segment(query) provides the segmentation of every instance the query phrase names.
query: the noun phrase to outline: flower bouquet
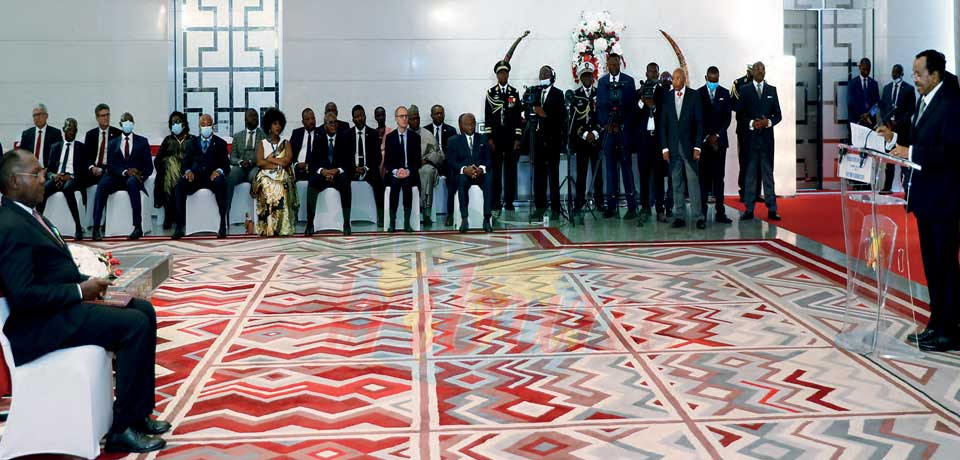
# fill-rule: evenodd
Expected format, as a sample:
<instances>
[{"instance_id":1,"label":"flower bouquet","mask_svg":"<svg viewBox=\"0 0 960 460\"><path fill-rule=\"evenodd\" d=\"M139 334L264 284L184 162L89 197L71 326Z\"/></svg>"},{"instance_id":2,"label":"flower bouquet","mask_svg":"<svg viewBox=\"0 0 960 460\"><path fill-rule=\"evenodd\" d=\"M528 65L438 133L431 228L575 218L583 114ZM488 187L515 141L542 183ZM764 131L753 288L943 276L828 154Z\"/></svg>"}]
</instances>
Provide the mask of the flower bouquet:
<instances>
[{"instance_id":1,"label":"flower bouquet","mask_svg":"<svg viewBox=\"0 0 960 460\"><path fill-rule=\"evenodd\" d=\"M603 11L599 13L581 13L581 20L574 30L572 36L574 44L572 66L574 81L579 84L579 76L576 71L583 62L591 62L596 67L595 77L599 76L600 69L605 69L607 57L612 52L622 56L622 50L620 34L625 30L625 26L612 20L609 11Z\"/></svg>"},{"instance_id":2,"label":"flower bouquet","mask_svg":"<svg viewBox=\"0 0 960 460\"><path fill-rule=\"evenodd\" d=\"M68 246L74 262L81 274L91 277L98 278L103 278L113 280L122 275L123 271L119 267L120 261L113 257L112 252L105 252L81 245L74 244Z\"/></svg>"}]
</instances>

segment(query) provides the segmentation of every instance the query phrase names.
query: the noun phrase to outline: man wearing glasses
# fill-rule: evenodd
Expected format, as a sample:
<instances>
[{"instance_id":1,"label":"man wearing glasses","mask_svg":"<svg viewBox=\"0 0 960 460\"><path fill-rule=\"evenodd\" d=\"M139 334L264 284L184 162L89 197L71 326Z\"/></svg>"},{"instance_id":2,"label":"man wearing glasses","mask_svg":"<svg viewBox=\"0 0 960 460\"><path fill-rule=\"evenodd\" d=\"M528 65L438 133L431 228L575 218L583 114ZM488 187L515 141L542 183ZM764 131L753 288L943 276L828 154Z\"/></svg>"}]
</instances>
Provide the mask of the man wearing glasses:
<instances>
[{"instance_id":1,"label":"man wearing glasses","mask_svg":"<svg viewBox=\"0 0 960 460\"><path fill-rule=\"evenodd\" d=\"M40 163L47 168L50 157L51 147L55 144L62 142L62 135L59 129L47 126L48 115L47 108L44 103L38 103L34 108L32 114L34 126L23 131L20 141L20 148L33 153Z\"/></svg>"}]
</instances>

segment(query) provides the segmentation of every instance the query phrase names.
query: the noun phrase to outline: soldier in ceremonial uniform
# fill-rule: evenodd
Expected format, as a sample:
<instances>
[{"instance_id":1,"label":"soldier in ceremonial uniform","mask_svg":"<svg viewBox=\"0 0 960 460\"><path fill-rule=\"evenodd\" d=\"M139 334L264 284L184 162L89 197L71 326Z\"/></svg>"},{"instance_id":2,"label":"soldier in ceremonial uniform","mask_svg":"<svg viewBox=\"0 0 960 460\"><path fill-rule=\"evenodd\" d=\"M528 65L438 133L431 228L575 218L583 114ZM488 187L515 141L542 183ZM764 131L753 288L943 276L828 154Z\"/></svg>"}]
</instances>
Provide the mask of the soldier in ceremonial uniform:
<instances>
[{"instance_id":1,"label":"soldier in ceremonial uniform","mask_svg":"<svg viewBox=\"0 0 960 460\"><path fill-rule=\"evenodd\" d=\"M738 152L738 162L739 166L738 181L740 201L742 202L744 197L745 177L747 168L748 152L749 125L751 120L746 119L745 115L738 113L736 116L736 129ZM733 82L730 89L733 111L739 104L739 90L742 86L750 84L753 80L752 65L747 65L746 74ZM757 188L755 196L760 197L760 188L762 181L758 176L757 184Z\"/></svg>"},{"instance_id":2,"label":"soldier in ceremonial uniform","mask_svg":"<svg viewBox=\"0 0 960 460\"><path fill-rule=\"evenodd\" d=\"M518 152L522 135L521 115L522 109L520 95L516 88L508 84L509 74L511 70L510 60L519 42L531 32L525 31L513 44L503 59L495 64L494 69L498 83L486 91L484 126L492 151L491 167L492 181L491 195L493 200L492 207L493 211L499 213L501 206L501 190L503 190L503 201L508 212L514 210L513 204L517 197L517 174Z\"/></svg>"},{"instance_id":3,"label":"soldier in ceremonial uniform","mask_svg":"<svg viewBox=\"0 0 960 460\"><path fill-rule=\"evenodd\" d=\"M576 182L575 215L578 223L583 223L583 207L586 201L586 194L588 178L588 165L592 171L593 179L593 196L595 206L600 207L603 202L603 176L600 164L600 135L601 129L598 122L596 106L597 100L597 91L594 85L596 68L592 62L584 62L578 69L578 75L582 86L574 90L572 127L570 134L570 145L576 154Z\"/></svg>"}]
</instances>

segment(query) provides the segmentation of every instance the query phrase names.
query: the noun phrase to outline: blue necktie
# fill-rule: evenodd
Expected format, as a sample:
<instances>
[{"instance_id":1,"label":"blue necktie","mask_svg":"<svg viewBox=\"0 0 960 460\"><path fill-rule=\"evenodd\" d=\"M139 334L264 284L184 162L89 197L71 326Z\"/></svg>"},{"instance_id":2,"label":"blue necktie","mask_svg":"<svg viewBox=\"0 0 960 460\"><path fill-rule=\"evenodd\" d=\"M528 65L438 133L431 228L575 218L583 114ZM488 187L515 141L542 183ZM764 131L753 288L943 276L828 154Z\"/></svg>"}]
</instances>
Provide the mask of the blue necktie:
<instances>
[{"instance_id":1,"label":"blue necktie","mask_svg":"<svg viewBox=\"0 0 960 460\"><path fill-rule=\"evenodd\" d=\"M206 153L209 145L209 140L207 139L203 139L202 144L202 150L204 154Z\"/></svg>"},{"instance_id":2,"label":"blue necktie","mask_svg":"<svg viewBox=\"0 0 960 460\"><path fill-rule=\"evenodd\" d=\"M328 137L328 160L329 166L333 167L334 157L334 137Z\"/></svg>"}]
</instances>

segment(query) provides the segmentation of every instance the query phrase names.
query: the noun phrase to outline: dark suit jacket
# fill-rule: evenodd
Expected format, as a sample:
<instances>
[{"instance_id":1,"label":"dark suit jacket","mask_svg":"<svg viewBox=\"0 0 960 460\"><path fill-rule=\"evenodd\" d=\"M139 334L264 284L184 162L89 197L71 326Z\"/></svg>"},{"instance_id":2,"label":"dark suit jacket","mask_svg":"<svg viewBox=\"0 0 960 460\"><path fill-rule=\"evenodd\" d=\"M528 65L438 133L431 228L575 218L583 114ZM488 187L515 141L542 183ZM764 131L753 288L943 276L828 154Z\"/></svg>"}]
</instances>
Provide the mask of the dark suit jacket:
<instances>
[{"instance_id":1,"label":"dark suit jacket","mask_svg":"<svg viewBox=\"0 0 960 460\"><path fill-rule=\"evenodd\" d=\"M541 105L547 116L544 118L538 118L539 126L537 133L538 138L549 145L553 149L559 149L563 142L563 137L566 133L567 127L567 117L563 92L553 85L548 92L546 98L542 101Z\"/></svg>"},{"instance_id":2,"label":"dark suit jacket","mask_svg":"<svg viewBox=\"0 0 960 460\"><path fill-rule=\"evenodd\" d=\"M910 129L910 121L917 104L917 96L913 87L905 81L900 83L900 91L897 95L897 100L893 101L893 82L888 83L883 87L883 91L880 97L880 111L878 117L882 117L882 123L893 119L893 131L902 135Z\"/></svg>"},{"instance_id":3,"label":"dark suit jacket","mask_svg":"<svg viewBox=\"0 0 960 460\"><path fill-rule=\"evenodd\" d=\"M698 91L700 98L703 111L703 131L705 136L712 134L717 134L719 138L718 142L721 149L727 149L729 144L727 131L731 123L732 113L732 99L729 91L721 86L717 87L713 101L711 101L708 88L704 84Z\"/></svg>"},{"instance_id":4,"label":"dark suit jacket","mask_svg":"<svg viewBox=\"0 0 960 460\"><path fill-rule=\"evenodd\" d=\"M73 143L73 153L72 160L74 177L79 178L85 177L89 173L87 169L89 165L85 145L76 140ZM64 142L60 142L51 147L50 160L48 167L48 173L54 175L59 174L61 166L63 146Z\"/></svg>"},{"instance_id":5,"label":"dark suit jacket","mask_svg":"<svg viewBox=\"0 0 960 460\"><path fill-rule=\"evenodd\" d=\"M662 110L658 102L654 109L645 106L636 113L634 120L635 131L637 139L637 148L647 151L654 149L659 153L662 148L661 145L660 134L661 118L660 113ZM648 129L648 124L651 113L653 110L654 126L654 135L651 136Z\"/></svg>"},{"instance_id":6,"label":"dark suit jacket","mask_svg":"<svg viewBox=\"0 0 960 460\"><path fill-rule=\"evenodd\" d=\"M89 156L88 161L89 165L100 166L95 164L98 158L99 150L99 144L100 128L96 127L86 132L84 139L84 145L87 146L87 152ZM122 131L118 128L111 126L108 129L108 142L113 139L122 135ZM105 151L105 158L109 161L107 156ZM108 143L107 150L108 150L109 145Z\"/></svg>"},{"instance_id":7,"label":"dark suit jacket","mask_svg":"<svg viewBox=\"0 0 960 460\"><path fill-rule=\"evenodd\" d=\"M404 152L401 146L398 130L394 130L385 137L385 149L384 168L387 176L392 175L392 170L404 168ZM421 157L420 136L408 129L406 146L407 168L410 172L410 176L419 184L419 170L422 162Z\"/></svg>"},{"instance_id":8,"label":"dark suit jacket","mask_svg":"<svg viewBox=\"0 0 960 460\"><path fill-rule=\"evenodd\" d=\"M668 92L663 97L660 115L660 139L662 147L670 150L671 155L681 154L692 160L694 148L701 148L704 135L702 109L699 94L690 88L684 88L680 116L678 118L675 101L675 91Z\"/></svg>"},{"instance_id":9,"label":"dark suit jacket","mask_svg":"<svg viewBox=\"0 0 960 460\"><path fill-rule=\"evenodd\" d=\"M381 162L382 153L380 149L380 141L378 132L375 128L365 127L363 145L365 153L364 156L364 166L368 168L367 176L380 177L379 166ZM349 151L355 163L359 165L355 157L357 138L357 128L352 126L349 130L345 131L345 135L349 142ZM352 172L350 177L353 178Z\"/></svg>"},{"instance_id":10,"label":"dark suit jacket","mask_svg":"<svg viewBox=\"0 0 960 460\"><path fill-rule=\"evenodd\" d=\"M601 126L606 126L609 122L612 114L615 110L619 112L620 119L624 125L628 125L634 113L636 106L636 96L637 90L634 79L621 71L618 78L622 88L620 104L614 105L610 98L610 74L606 75L599 79L597 100L598 120Z\"/></svg>"},{"instance_id":11,"label":"dark suit jacket","mask_svg":"<svg viewBox=\"0 0 960 460\"><path fill-rule=\"evenodd\" d=\"M44 133L45 139L43 139L43 151L40 156L40 160L43 166L47 167L50 159L50 152L53 145L63 140L61 131L53 127L48 124ZM21 137L19 146L22 149L35 153L34 151L36 144L36 137L37 127L32 127L23 131Z\"/></svg>"},{"instance_id":12,"label":"dark suit jacket","mask_svg":"<svg viewBox=\"0 0 960 460\"><path fill-rule=\"evenodd\" d=\"M441 137L437 139L444 153L446 154L448 150L449 140L457 135L457 130L451 125L444 123L441 127ZM436 136L435 130L435 126L432 122L421 129L426 129Z\"/></svg>"},{"instance_id":13,"label":"dark suit jacket","mask_svg":"<svg viewBox=\"0 0 960 460\"><path fill-rule=\"evenodd\" d=\"M866 92L864 92L859 73L848 82L847 91L847 96L848 118L850 122L857 123L862 115L870 112L871 108L880 101L879 87L877 81L868 76L868 87Z\"/></svg>"},{"instance_id":14,"label":"dark suit jacket","mask_svg":"<svg viewBox=\"0 0 960 460\"><path fill-rule=\"evenodd\" d=\"M474 133L473 150L468 149L467 137L464 135L459 135L451 138L449 145L450 150L448 154L448 158L452 167L454 176L459 175L462 167L473 165L484 166L487 173L490 173L491 165L491 154L487 138L486 136L479 133Z\"/></svg>"},{"instance_id":15,"label":"dark suit jacket","mask_svg":"<svg viewBox=\"0 0 960 460\"><path fill-rule=\"evenodd\" d=\"M297 157L302 149L306 133L305 128L301 127L293 130L289 139L294 158L294 163L297 163ZM326 135L322 127L318 127L313 132L314 141L318 138ZM325 143L324 145L324 150L326 150ZM316 145L316 142L313 144Z\"/></svg>"},{"instance_id":16,"label":"dark suit jacket","mask_svg":"<svg viewBox=\"0 0 960 460\"><path fill-rule=\"evenodd\" d=\"M905 135L898 138L898 144L912 147L912 160L921 166L922 170L913 172L909 196L908 209L919 217L960 217L960 196L955 189L960 181L960 137L957 133L957 126L960 121L960 90L949 82L945 81L917 123L913 124L919 104Z\"/></svg>"},{"instance_id":17,"label":"dark suit jacket","mask_svg":"<svg viewBox=\"0 0 960 460\"><path fill-rule=\"evenodd\" d=\"M224 176L228 175L230 170L230 158L227 149L227 144L225 140L216 135L212 135L210 140L210 144L206 153L203 153L202 146L202 137L196 137L193 141L188 144L183 163L182 170L184 173L189 170L197 177L201 177L208 178L216 169L221 169Z\"/></svg>"},{"instance_id":18,"label":"dark suit jacket","mask_svg":"<svg viewBox=\"0 0 960 460\"><path fill-rule=\"evenodd\" d=\"M350 131L339 130L335 136L333 158L332 165L329 160L328 149L328 134L324 131L314 133L314 142L311 154L307 159L308 166L311 176L318 174L317 171L321 168L328 169L335 168L339 168L343 170L345 174L352 178L352 173L356 167L356 163L354 157L355 145L351 140Z\"/></svg>"},{"instance_id":19,"label":"dark suit jacket","mask_svg":"<svg viewBox=\"0 0 960 460\"><path fill-rule=\"evenodd\" d=\"M4 333L10 341L15 364L20 366L56 349L70 336L82 326L92 306L83 303L78 285L87 279L77 269L65 244L51 235L29 214L5 196L0 205L0 262L0 290L6 298L10 309L10 315L3 329Z\"/></svg>"},{"instance_id":20,"label":"dark suit jacket","mask_svg":"<svg viewBox=\"0 0 960 460\"><path fill-rule=\"evenodd\" d=\"M755 82L751 82L738 89L740 96L737 111L739 116L745 117L745 132L751 141L760 141L758 145L762 145L766 148L772 149L774 144L774 134L773 129L782 119L782 115L776 88L764 81L762 98L758 96ZM749 127L753 120L765 117L772 122L772 127L751 131Z\"/></svg>"},{"instance_id":21,"label":"dark suit jacket","mask_svg":"<svg viewBox=\"0 0 960 460\"><path fill-rule=\"evenodd\" d=\"M108 171L110 175L122 178L125 170L132 168L136 168L142 173L144 180L152 174L153 170L153 166L152 157L148 140L144 137L133 133L131 136L132 140L130 148L129 160L124 158L123 150L124 136L113 139L108 146ZM141 190L146 191L143 182L140 183Z\"/></svg>"}]
</instances>

